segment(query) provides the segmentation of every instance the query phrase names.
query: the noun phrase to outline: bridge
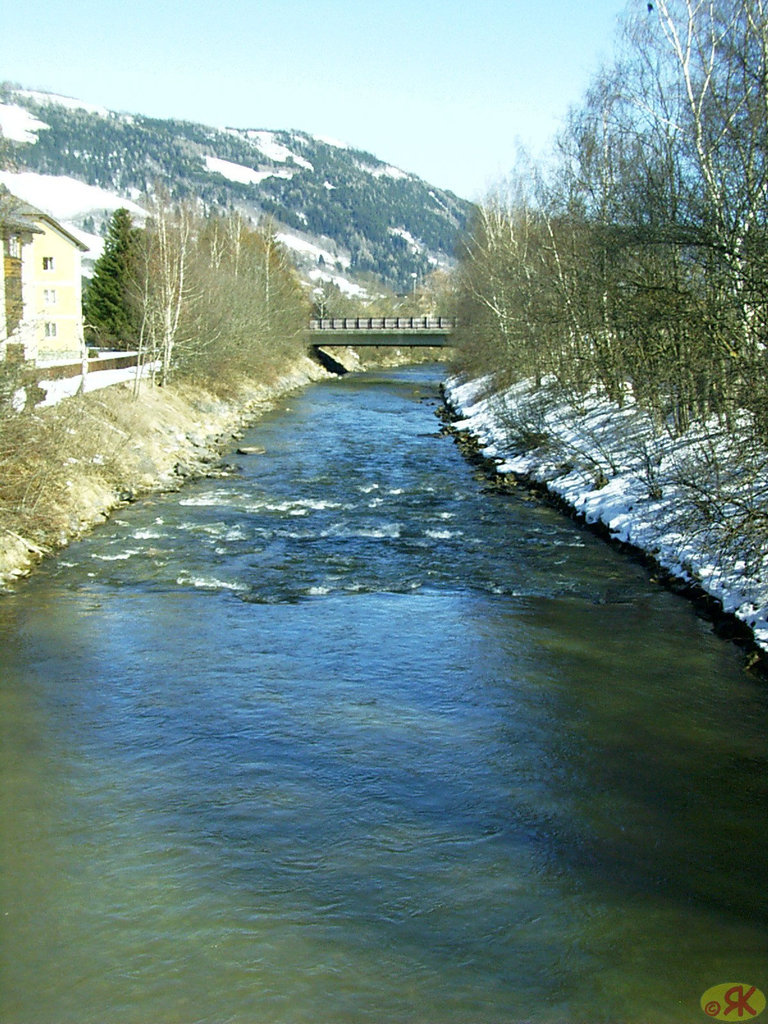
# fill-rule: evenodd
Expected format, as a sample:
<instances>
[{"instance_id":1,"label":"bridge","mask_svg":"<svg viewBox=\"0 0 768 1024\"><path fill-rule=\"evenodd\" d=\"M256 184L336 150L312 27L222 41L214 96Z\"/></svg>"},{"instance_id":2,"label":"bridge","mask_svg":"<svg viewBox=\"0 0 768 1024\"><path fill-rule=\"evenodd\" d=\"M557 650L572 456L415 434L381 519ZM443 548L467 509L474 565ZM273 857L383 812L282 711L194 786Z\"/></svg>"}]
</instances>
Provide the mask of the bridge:
<instances>
[{"instance_id":1,"label":"bridge","mask_svg":"<svg viewBox=\"0 0 768 1024\"><path fill-rule=\"evenodd\" d=\"M380 317L326 318L310 320L309 329L311 343L316 347L344 346L437 347L447 347L451 345L451 335L456 325L454 318L436 316L415 317Z\"/></svg>"}]
</instances>

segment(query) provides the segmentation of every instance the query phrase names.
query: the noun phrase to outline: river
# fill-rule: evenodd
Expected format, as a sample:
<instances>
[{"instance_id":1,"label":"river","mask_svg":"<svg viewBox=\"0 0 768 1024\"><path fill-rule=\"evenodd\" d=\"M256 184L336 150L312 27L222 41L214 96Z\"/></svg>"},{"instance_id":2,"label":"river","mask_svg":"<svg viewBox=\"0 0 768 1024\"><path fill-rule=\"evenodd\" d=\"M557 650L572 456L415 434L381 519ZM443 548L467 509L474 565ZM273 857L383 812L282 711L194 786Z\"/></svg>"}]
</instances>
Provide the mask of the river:
<instances>
[{"instance_id":1,"label":"river","mask_svg":"<svg viewBox=\"0 0 768 1024\"><path fill-rule=\"evenodd\" d=\"M224 474L127 507L0 599L1 821L0 1020L3 1024L118 1024L412 1022L416 1024L684 1024L704 1018L698 999L710 985L741 981L768 990L768 691L684 601L655 584L644 569L526 493L499 494L465 461L436 418L440 366L349 375L290 396L243 439L264 453L226 456Z\"/></svg>"}]
</instances>

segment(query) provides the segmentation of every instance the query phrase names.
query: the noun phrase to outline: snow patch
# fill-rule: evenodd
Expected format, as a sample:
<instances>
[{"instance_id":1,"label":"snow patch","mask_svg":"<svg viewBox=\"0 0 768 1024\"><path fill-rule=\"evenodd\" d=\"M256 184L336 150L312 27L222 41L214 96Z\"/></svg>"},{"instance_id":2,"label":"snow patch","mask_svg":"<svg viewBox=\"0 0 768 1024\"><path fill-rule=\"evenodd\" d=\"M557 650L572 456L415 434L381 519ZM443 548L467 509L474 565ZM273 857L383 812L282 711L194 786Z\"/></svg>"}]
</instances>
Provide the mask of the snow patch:
<instances>
[{"instance_id":1,"label":"snow patch","mask_svg":"<svg viewBox=\"0 0 768 1024\"><path fill-rule=\"evenodd\" d=\"M282 144L276 141L274 133L269 131L261 130L249 130L246 135L268 159L278 163L284 163L292 159L299 166L312 171L314 170L314 166L304 158L296 154Z\"/></svg>"},{"instance_id":2,"label":"snow patch","mask_svg":"<svg viewBox=\"0 0 768 1024\"><path fill-rule=\"evenodd\" d=\"M413 252L419 253L423 251L423 247L414 237L411 233L404 228L400 227L396 228L388 228L390 234L403 238L406 242Z\"/></svg>"},{"instance_id":3,"label":"snow patch","mask_svg":"<svg viewBox=\"0 0 768 1024\"><path fill-rule=\"evenodd\" d=\"M206 156L205 161L207 170L221 175L231 181L243 184L258 184L267 179L275 177L290 180L293 176L293 172L287 169L273 170L259 170L214 157Z\"/></svg>"},{"instance_id":4,"label":"snow patch","mask_svg":"<svg viewBox=\"0 0 768 1024\"><path fill-rule=\"evenodd\" d=\"M410 179L414 176L391 165L373 166L365 163L357 162L357 167L375 178L387 177L396 180Z\"/></svg>"},{"instance_id":5,"label":"snow patch","mask_svg":"<svg viewBox=\"0 0 768 1024\"><path fill-rule=\"evenodd\" d=\"M83 216L106 211L113 212L120 208L126 208L138 219L143 221L147 212L129 199L96 186L88 185L71 177L38 174L33 172L0 172L0 182L15 195L62 222L72 221Z\"/></svg>"},{"instance_id":6,"label":"snow patch","mask_svg":"<svg viewBox=\"0 0 768 1024\"><path fill-rule=\"evenodd\" d=\"M448 207L440 198L434 191L430 190L428 194L435 202L439 207L447 213L451 213Z\"/></svg>"},{"instance_id":7,"label":"snow patch","mask_svg":"<svg viewBox=\"0 0 768 1024\"><path fill-rule=\"evenodd\" d=\"M37 131L49 129L49 125L41 121L24 108L14 105L0 104L0 132L6 138L15 142L30 143L37 142Z\"/></svg>"},{"instance_id":8,"label":"snow patch","mask_svg":"<svg viewBox=\"0 0 768 1024\"><path fill-rule=\"evenodd\" d=\"M339 263L344 267L348 267L350 263L350 258L333 253L302 237L286 232L279 232L276 236L277 240L291 250L318 261L320 257L327 263L331 265Z\"/></svg>"},{"instance_id":9,"label":"snow patch","mask_svg":"<svg viewBox=\"0 0 768 1024\"><path fill-rule=\"evenodd\" d=\"M41 105L56 105L72 110L83 110L104 117L109 117L111 112L105 107L88 103L71 97L32 90L15 90L14 95L28 98Z\"/></svg>"},{"instance_id":10,"label":"snow patch","mask_svg":"<svg viewBox=\"0 0 768 1024\"><path fill-rule=\"evenodd\" d=\"M76 225L69 222L64 222L63 225L72 234L88 247L88 252L83 254L82 272L84 276L91 277L93 273L93 264L100 258L104 251L105 239L101 236L89 232L85 232Z\"/></svg>"},{"instance_id":11,"label":"snow patch","mask_svg":"<svg viewBox=\"0 0 768 1024\"><path fill-rule=\"evenodd\" d=\"M366 298L368 295L367 291L360 285L343 276L323 271L318 268L310 271L308 275L313 282L325 282L333 284L339 288L342 293L352 297Z\"/></svg>"},{"instance_id":12,"label":"snow patch","mask_svg":"<svg viewBox=\"0 0 768 1024\"><path fill-rule=\"evenodd\" d=\"M39 405L44 406L55 405L67 398L75 395L82 391L89 392L121 384L132 384L135 380L138 372L136 367L128 367L123 369L111 370L90 369L86 375L84 385L82 375L77 375L73 377L53 380L42 380L38 383L45 393L45 398ZM147 377L151 374L154 364L146 364L141 368L140 377Z\"/></svg>"},{"instance_id":13,"label":"snow patch","mask_svg":"<svg viewBox=\"0 0 768 1024\"><path fill-rule=\"evenodd\" d=\"M384 177L388 177L397 180L403 180L411 178L412 175L398 168L391 165L386 165L386 166L372 170L373 176L377 178Z\"/></svg>"}]
</instances>

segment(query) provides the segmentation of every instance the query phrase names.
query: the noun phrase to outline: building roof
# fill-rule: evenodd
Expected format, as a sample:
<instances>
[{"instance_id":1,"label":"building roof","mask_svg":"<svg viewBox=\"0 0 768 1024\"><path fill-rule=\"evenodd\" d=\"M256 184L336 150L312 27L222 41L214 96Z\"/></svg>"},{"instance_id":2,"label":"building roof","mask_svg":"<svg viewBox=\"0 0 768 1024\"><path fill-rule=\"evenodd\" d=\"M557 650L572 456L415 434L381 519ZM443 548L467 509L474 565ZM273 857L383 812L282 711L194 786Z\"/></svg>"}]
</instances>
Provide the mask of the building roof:
<instances>
[{"instance_id":1,"label":"building roof","mask_svg":"<svg viewBox=\"0 0 768 1024\"><path fill-rule=\"evenodd\" d=\"M28 205L8 191L5 187L0 185L0 230L4 235L21 231L42 233L42 229L34 226L25 218Z\"/></svg>"},{"instance_id":2,"label":"building roof","mask_svg":"<svg viewBox=\"0 0 768 1024\"><path fill-rule=\"evenodd\" d=\"M88 246L75 236L50 215L14 195L5 186L0 186L0 229L4 233L19 231L42 233L43 228L36 226L35 221L42 222L60 233L83 252L88 251Z\"/></svg>"}]
</instances>

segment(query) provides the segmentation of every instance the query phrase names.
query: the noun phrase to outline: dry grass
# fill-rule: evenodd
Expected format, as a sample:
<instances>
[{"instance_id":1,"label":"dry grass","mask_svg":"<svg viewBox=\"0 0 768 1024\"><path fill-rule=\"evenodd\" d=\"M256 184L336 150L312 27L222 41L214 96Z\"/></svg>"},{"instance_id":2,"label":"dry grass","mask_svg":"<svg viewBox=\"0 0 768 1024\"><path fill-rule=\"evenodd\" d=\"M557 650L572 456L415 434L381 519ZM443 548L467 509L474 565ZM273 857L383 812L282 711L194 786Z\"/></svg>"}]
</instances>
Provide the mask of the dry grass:
<instances>
[{"instance_id":1,"label":"dry grass","mask_svg":"<svg viewBox=\"0 0 768 1024\"><path fill-rule=\"evenodd\" d=\"M173 489L186 479L209 471L221 450L244 423L253 420L280 395L322 374L307 361L268 384L243 378L228 383L226 397L196 384L185 383L163 388L144 386L136 397L129 387L113 387L68 399L55 406L18 414L8 410L0 422L0 580L23 574L42 556L105 519L112 508L150 490Z\"/></svg>"}]
</instances>

